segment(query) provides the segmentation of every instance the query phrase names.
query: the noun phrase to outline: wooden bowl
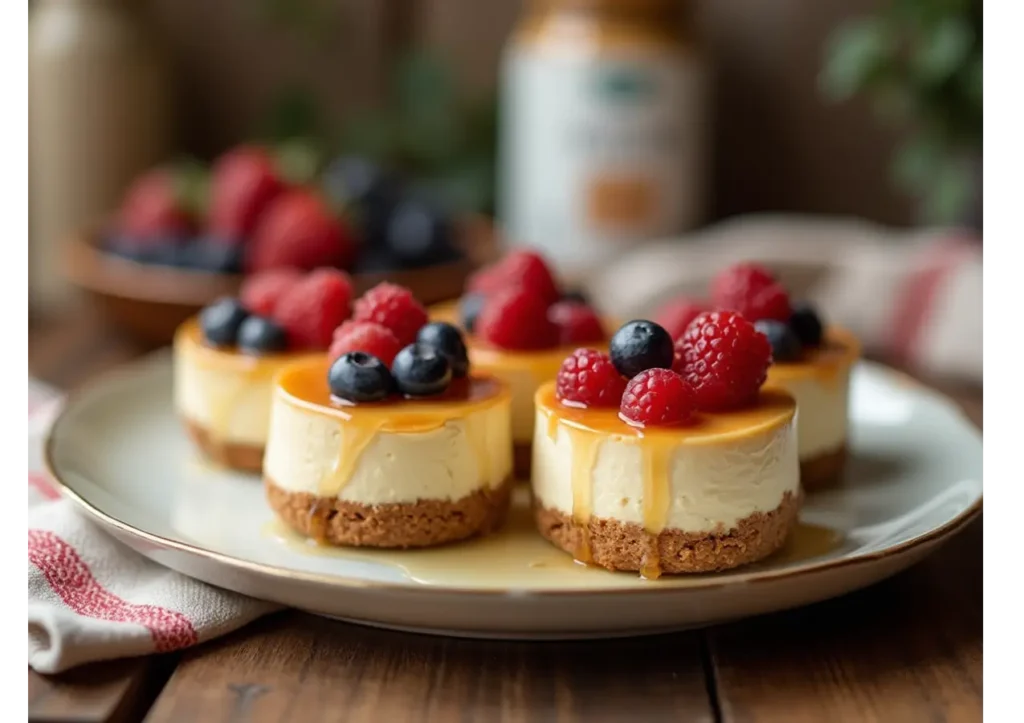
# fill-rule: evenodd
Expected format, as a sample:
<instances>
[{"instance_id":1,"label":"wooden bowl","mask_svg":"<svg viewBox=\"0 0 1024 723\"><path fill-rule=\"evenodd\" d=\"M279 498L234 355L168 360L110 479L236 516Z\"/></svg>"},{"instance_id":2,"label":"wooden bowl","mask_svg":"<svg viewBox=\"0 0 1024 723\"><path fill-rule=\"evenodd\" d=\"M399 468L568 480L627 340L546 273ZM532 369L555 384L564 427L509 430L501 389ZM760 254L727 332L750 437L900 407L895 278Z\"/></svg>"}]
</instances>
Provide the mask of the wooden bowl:
<instances>
[{"instance_id":1,"label":"wooden bowl","mask_svg":"<svg viewBox=\"0 0 1024 723\"><path fill-rule=\"evenodd\" d=\"M65 244L62 262L64 275L95 303L107 319L142 345L154 347L169 344L178 325L220 296L237 294L243 276L137 263L105 252L99 247L101 236L97 226L71 235ZM467 277L478 265L494 257L495 240L491 220L473 215L460 221L459 242L467 257L457 261L419 269L379 273L353 273L352 277L357 295L380 282L389 281L405 286L425 305L456 298L461 294Z\"/></svg>"}]
</instances>

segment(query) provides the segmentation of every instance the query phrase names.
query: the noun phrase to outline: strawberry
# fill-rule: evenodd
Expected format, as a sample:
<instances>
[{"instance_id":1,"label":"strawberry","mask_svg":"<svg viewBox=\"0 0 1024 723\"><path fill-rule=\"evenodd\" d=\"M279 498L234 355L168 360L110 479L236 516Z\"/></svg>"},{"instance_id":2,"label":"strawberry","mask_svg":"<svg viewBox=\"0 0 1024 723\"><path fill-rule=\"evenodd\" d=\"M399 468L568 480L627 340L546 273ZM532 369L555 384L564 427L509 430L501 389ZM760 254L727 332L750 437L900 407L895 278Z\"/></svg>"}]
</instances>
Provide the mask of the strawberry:
<instances>
[{"instance_id":1,"label":"strawberry","mask_svg":"<svg viewBox=\"0 0 1024 723\"><path fill-rule=\"evenodd\" d=\"M326 350L331 344L334 332L349 316L353 292L350 277L344 272L336 269L322 268L309 274L287 289L275 305L273 319L286 329L291 349L303 349Z\"/></svg>"},{"instance_id":2,"label":"strawberry","mask_svg":"<svg viewBox=\"0 0 1024 723\"><path fill-rule=\"evenodd\" d=\"M146 242L171 236L188 236L194 231L195 225L193 216L187 209L172 171L163 167L150 171L137 178L128 189L119 211L118 224L120 233L127 239Z\"/></svg>"},{"instance_id":3,"label":"strawberry","mask_svg":"<svg viewBox=\"0 0 1024 723\"><path fill-rule=\"evenodd\" d=\"M286 192L277 197L259 220L247 251L246 263L248 271L255 272L273 268L290 267L307 270L323 267L348 268L354 260L356 248L352 230L348 224L334 216L329 206L320 195L311 189L297 188Z\"/></svg>"},{"instance_id":4,"label":"strawberry","mask_svg":"<svg viewBox=\"0 0 1024 723\"><path fill-rule=\"evenodd\" d=\"M210 183L209 230L216 235L234 239L247 238L253 231L261 215L285 187L270 155L263 149L256 147L241 147L232 150L220 157L214 165Z\"/></svg>"}]
</instances>

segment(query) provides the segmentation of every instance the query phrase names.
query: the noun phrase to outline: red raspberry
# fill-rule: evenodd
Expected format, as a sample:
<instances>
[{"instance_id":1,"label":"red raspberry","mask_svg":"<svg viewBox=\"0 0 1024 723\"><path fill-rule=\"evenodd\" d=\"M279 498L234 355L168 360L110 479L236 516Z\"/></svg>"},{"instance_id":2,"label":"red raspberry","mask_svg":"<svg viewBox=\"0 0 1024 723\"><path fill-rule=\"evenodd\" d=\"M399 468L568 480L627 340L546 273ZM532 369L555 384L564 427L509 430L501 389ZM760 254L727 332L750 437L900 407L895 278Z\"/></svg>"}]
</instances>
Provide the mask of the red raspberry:
<instances>
[{"instance_id":1,"label":"red raspberry","mask_svg":"<svg viewBox=\"0 0 1024 723\"><path fill-rule=\"evenodd\" d=\"M768 368L771 362L771 348L767 338L739 313L731 311L716 311L700 315L691 324L682 338L676 342L674 368L695 390L698 408L708 410L722 410L740 407L753 402L766 378Z\"/></svg>"},{"instance_id":2,"label":"red raspberry","mask_svg":"<svg viewBox=\"0 0 1024 723\"><path fill-rule=\"evenodd\" d=\"M566 346L571 345L584 344L603 341L606 337L600 318L590 306L576 301L562 301L552 305L548 310L548 317L559 329L559 343Z\"/></svg>"},{"instance_id":3,"label":"red raspberry","mask_svg":"<svg viewBox=\"0 0 1024 723\"><path fill-rule=\"evenodd\" d=\"M321 196L312 190L299 188L283 193L274 200L260 217L247 251L246 262L248 270L255 272L272 268L291 267L307 270L323 267L347 268L354 260L356 248L352 232L348 225L335 216Z\"/></svg>"},{"instance_id":4,"label":"red raspberry","mask_svg":"<svg viewBox=\"0 0 1024 723\"><path fill-rule=\"evenodd\" d=\"M540 254L532 250L522 249L511 252L499 262L476 273L468 282L468 290L486 295L515 286L521 287L538 296L549 306L562 298L557 283L548 265Z\"/></svg>"},{"instance_id":5,"label":"red raspberry","mask_svg":"<svg viewBox=\"0 0 1024 723\"><path fill-rule=\"evenodd\" d=\"M614 408L618 406L627 382L619 373L607 354L590 349L580 348L564 360L556 377L556 396L558 400L571 406L600 407Z\"/></svg>"},{"instance_id":6,"label":"red raspberry","mask_svg":"<svg viewBox=\"0 0 1024 723\"><path fill-rule=\"evenodd\" d=\"M132 183L125 196L119 211L118 229L128 242L147 242L169 236L186 236L194 230L194 222L178 191L174 176L169 169L158 168L145 173Z\"/></svg>"},{"instance_id":7,"label":"red raspberry","mask_svg":"<svg viewBox=\"0 0 1024 723\"><path fill-rule=\"evenodd\" d=\"M653 320L664 328L674 340L680 338L685 332L690 322L700 314L709 309L709 303L684 296L680 296L668 301L659 308L655 314Z\"/></svg>"},{"instance_id":8,"label":"red raspberry","mask_svg":"<svg viewBox=\"0 0 1024 723\"><path fill-rule=\"evenodd\" d=\"M766 269L755 264L744 263L735 265L718 274L712 282L712 300L717 308L737 311L751 321L770 319L787 322L791 314L789 298L785 290Z\"/></svg>"},{"instance_id":9,"label":"red raspberry","mask_svg":"<svg viewBox=\"0 0 1024 723\"><path fill-rule=\"evenodd\" d=\"M547 316L548 305L537 295L520 287L513 287L496 293L485 301L476 322L475 333L477 337L497 347L512 350L532 350L552 348L558 345L559 329Z\"/></svg>"},{"instance_id":10,"label":"red raspberry","mask_svg":"<svg viewBox=\"0 0 1024 723\"><path fill-rule=\"evenodd\" d=\"M333 361L345 353L353 351L360 351L371 354L390 367L395 357L403 347L396 336L387 328L379 324L371 322L347 321L335 330L332 343L328 353L329 359Z\"/></svg>"},{"instance_id":11,"label":"red raspberry","mask_svg":"<svg viewBox=\"0 0 1024 723\"><path fill-rule=\"evenodd\" d=\"M279 299L302 278L301 272L295 269L287 268L269 270L247 277L240 288L240 298L243 305L251 313L268 317L272 315Z\"/></svg>"},{"instance_id":12,"label":"red raspberry","mask_svg":"<svg viewBox=\"0 0 1024 723\"><path fill-rule=\"evenodd\" d=\"M245 238L252 233L260 216L285 187L276 169L272 158L264 149L256 147L238 147L224 154L214 164L211 175L208 221L209 229L215 234L229 238Z\"/></svg>"},{"instance_id":13,"label":"red raspberry","mask_svg":"<svg viewBox=\"0 0 1024 723\"><path fill-rule=\"evenodd\" d=\"M394 284L383 282L368 291L355 302L353 321L368 321L377 323L389 329L396 337L403 347L415 341L419 329L427 323L429 315L408 289Z\"/></svg>"},{"instance_id":14,"label":"red raspberry","mask_svg":"<svg viewBox=\"0 0 1024 723\"><path fill-rule=\"evenodd\" d=\"M335 269L319 269L298 280L278 301L274 310L273 318L284 327L288 334L290 348L323 350L329 348L334 330L348 317L352 295L351 281L346 273Z\"/></svg>"},{"instance_id":15,"label":"red raspberry","mask_svg":"<svg viewBox=\"0 0 1024 723\"><path fill-rule=\"evenodd\" d=\"M620 416L630 424L641 426L662 426L684 424L692 421L696 406L696 394L692 386L677 373L669 369L652 368L639 373L629 381L622 396L620 406Z\"/></svg>"}]
</instances>

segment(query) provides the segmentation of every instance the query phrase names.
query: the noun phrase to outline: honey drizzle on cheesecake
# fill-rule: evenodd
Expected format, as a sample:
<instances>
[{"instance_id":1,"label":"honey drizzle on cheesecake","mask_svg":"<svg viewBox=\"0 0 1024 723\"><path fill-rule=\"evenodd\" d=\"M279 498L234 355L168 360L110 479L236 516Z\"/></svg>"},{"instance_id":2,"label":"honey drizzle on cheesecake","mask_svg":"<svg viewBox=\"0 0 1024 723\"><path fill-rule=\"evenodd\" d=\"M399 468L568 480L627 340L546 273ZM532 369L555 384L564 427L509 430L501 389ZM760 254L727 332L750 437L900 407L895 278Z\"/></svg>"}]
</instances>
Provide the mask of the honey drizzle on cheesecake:
<instances>
[{"instance_id":1,"label":"honey drizzle on cheesecake","mask_svg":"<svg viewBox=\"0 0 1024 723\"><path fill-rule=\"evenodd\" d=\"M330 472L324 475L318 486L318 497L331 500L338 496L355 473L364 451L369 448L380 433L417 434L440 429L449 422L460 420L485 409L508 402L510 392L492 377L477 375L453 381L446 393L435 397L410 400L397 398L379 403L353 404L332 397L327 381L328 359L323 357L287 366L278 374L276 394L287 403L338 420L339 428L337 456ZM480 476L490 477L490 461L488 451L488 433L486 428L472 429L467 424L467 435L473 448Z\"/></svg>"},{"instance_id":2,"label":"honey drizzle on cheesecake","mask_svg":"<svg viewBox=\"0 0 1024 723\"><path fill-rule=\"evenodd\" d=\"M634 427L620 419L617 409L580 408L563 405L556 399L554 385L549 383L536 392L535 404L546 415L548 436L555 440L560 430L568 435L573 450L571 476L573 520L580 530L581 541L574 553L575 560L585 563L592 562L589 535L589 525L592 506L593 484L592 473L602 441L607 438L639 446L642 457L643 480L642 521L647 534L647 544L641 569L643 578L656 579L661 575L659 536L667 525L671 503L671 467L675 451L680 447L692 444L705 444L737 438L770 429L783 417L792 419L795 408L791 398L781 391L763 390L755 404L748 408L725 413L701 414L694 425L683 427Z\"/></svg>"}]
</instances>

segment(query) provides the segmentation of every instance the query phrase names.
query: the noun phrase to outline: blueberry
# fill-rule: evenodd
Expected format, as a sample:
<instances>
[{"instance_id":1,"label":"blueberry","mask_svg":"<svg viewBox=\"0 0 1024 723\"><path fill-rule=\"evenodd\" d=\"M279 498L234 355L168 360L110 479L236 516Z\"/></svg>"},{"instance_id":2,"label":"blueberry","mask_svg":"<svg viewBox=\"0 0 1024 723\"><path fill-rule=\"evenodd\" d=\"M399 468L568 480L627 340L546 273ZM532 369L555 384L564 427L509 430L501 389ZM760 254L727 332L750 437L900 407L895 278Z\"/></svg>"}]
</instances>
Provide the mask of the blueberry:
<instances>
[{"instance_id":1,"label":"blueberry","mask_svg":"<svg viewBox=\"0 0 1024 723\"><path fill-rule=\"evenodd\" d=\"M184 249L188 246L188 238L170 235L144 239L137 239L120 235L116 235L107 239L105 246L110 253L137 263L167 266L183 266Z\"/></svg>"},{"instance_id":2,"label":"blueberry","mask_svg":"<svg viewBox=\"0 0 1024 723\"><path fill-rule=\"evenodd\" d=\"M339 205L357 206L366 211L375 210L378 204L388 205L397 193L397 184L393 177L371 160L358 156L342 156L331 162L327 167L323 176L325 190L332 201Z\"/></svg>"},{"instance_id":3,"label":"blueberry","mask_svg":"<svg viewBox=\"0 0 1024 723\"><path fill-rule=\"evenodd\" d=\"M643 371L653 368L671 368L674 356L673 343L672 338L665 329L653 322L645 320L633 320L622 326L613 336L609 345L610 356L615 367L624 377L631 378Z\"/></svg>"},{"instance_id":4,"label":"blueberry","mask_svg":"<svg viewBox=\"0 0 1024 723\"><path fill-rule=\"evenodd\" d=\"M246 352L258 354L263 354L284 351L288 345L287 333L284 328L274 321L264 317L252 315L246 318L239 327L237 335L237 344L240 349Z\"/></svg>"},{"instance_id":5,"label":"blueberry","mask_svg":"<svg viewBox=\"0 0 1024 723\"><path fill-rule=\"evenodd\" d=\"M387 224L385 234L386 247L400 264L407 267L421 267L437 263L451 256L453 248L454 231L449 216L437 207L421 199L409 198L399 202L391 211Z\"/></svg>"},{"instance_id":6,"label":"blueberry","mask_svg":"<svg viewBox=\"0 0 1024 723\"><path fill-rule=\"evenodd\" d=\"M802 350L801 342L792 329L785 323L768 319L755 322L753 326L767 337L772 349L773 361L778 362L786 362L793 361L799 358Z\"/></svg>"},{"instance_id":7,"label":"blueberry","mask_svg":"<svg viewBox=\"0 0 1024 723\"><path fill-rule=\"evenodd\" d=\"M417 397L441 394L447 389L452 377L451 366L446 356L434 347L419 343L414 343L407 346L398 353L392 365L392 372L399 391L408 396Z\"/></svg>"},{"instance_id":8,"label":"blueberry","mask_svg":"<svg viewBox=\"0 0 1024 723\"><path fill-rule=\"evenodd\" d=\"M242 272L244 245L234 240L208 236L195 238L187 249L188 267L214 273L237 274Z\"/></svg>"},{"instance_id":9,"label":"blueberry","mask_svg":"<svg viewBox=\"0 0 1024 723\"><path fill-rule=\"evenodd\" d=\"M355 271L358 273L386 273L398 270L399 266L395 259L384 249L371 247L365 247L360 252L355 264Z\"/></svg>"},{"instance_id":10,"label":"blueberry","mask_svg":"<svg viewBox=\"0 0 1024 723\"><path fill-rule=\"evenodd\" d=\"M344 354L334 361L328 372L328 383L332 395L353 402L376 402L384 400L394 389L394 381L385 364L378 358L365 352L353 351Z\"/></svg>"},{"instance_id":11,"label":"blueberry","mask_svg":"<svg viewBox=\"0 0 1024 723\"><path fill-rule=\"evenodd\" d=\"M432 322L423 326L417 334L417 343L433 347L447 357L454 378L461 378L467 375L469 367L468 353L461 333L457 327L445 322Z\"/></svg>"},{"instance_id":12,"label":"blueberry","mask_svg":"<svg viewBox=\"0 0 1024 723\"><path fill-rule=\"evenodd\" d=\"M202 310L199 317L200 327L207 342L214 346L230 346L236 343L240 326L249 315L238 299L227 297L218 300Z\"/></svg>"},{"instance_id":13,"label":"blueberry","mask_svg":"<svg viewBox=\"0 0 1024 723\"><path fill-rule=\"evenodd\" d=\"M486 299L483 294L475 293L470 293L461 297L459 304L459 311L463 327L469 332L472 333L475 327L476 321L482 309Z\"/></svg>"},{"instance_id":14,"label":"blueberry","mask_svg":"<svg viewBox=\"0 0 1024 723\"><path fill-rule=\"evenodd\" d=\"M579 289L575 289L564 292L561 298L562 301L569 301L576 302L591 306L590 300L589 299L585 292Z\"/></svg>"},{"instance_id":15,"label":"blueberry","mask_svg":"<svg viewBox=\"0 0 1024 723\"><path fill-rule=\"evenodd\" d=\"M789 320L789 326L804 346L813 347L820 346L823 334L823 323L813 306L806 302L795 304Z\"/></svg>"}]
</instances>

